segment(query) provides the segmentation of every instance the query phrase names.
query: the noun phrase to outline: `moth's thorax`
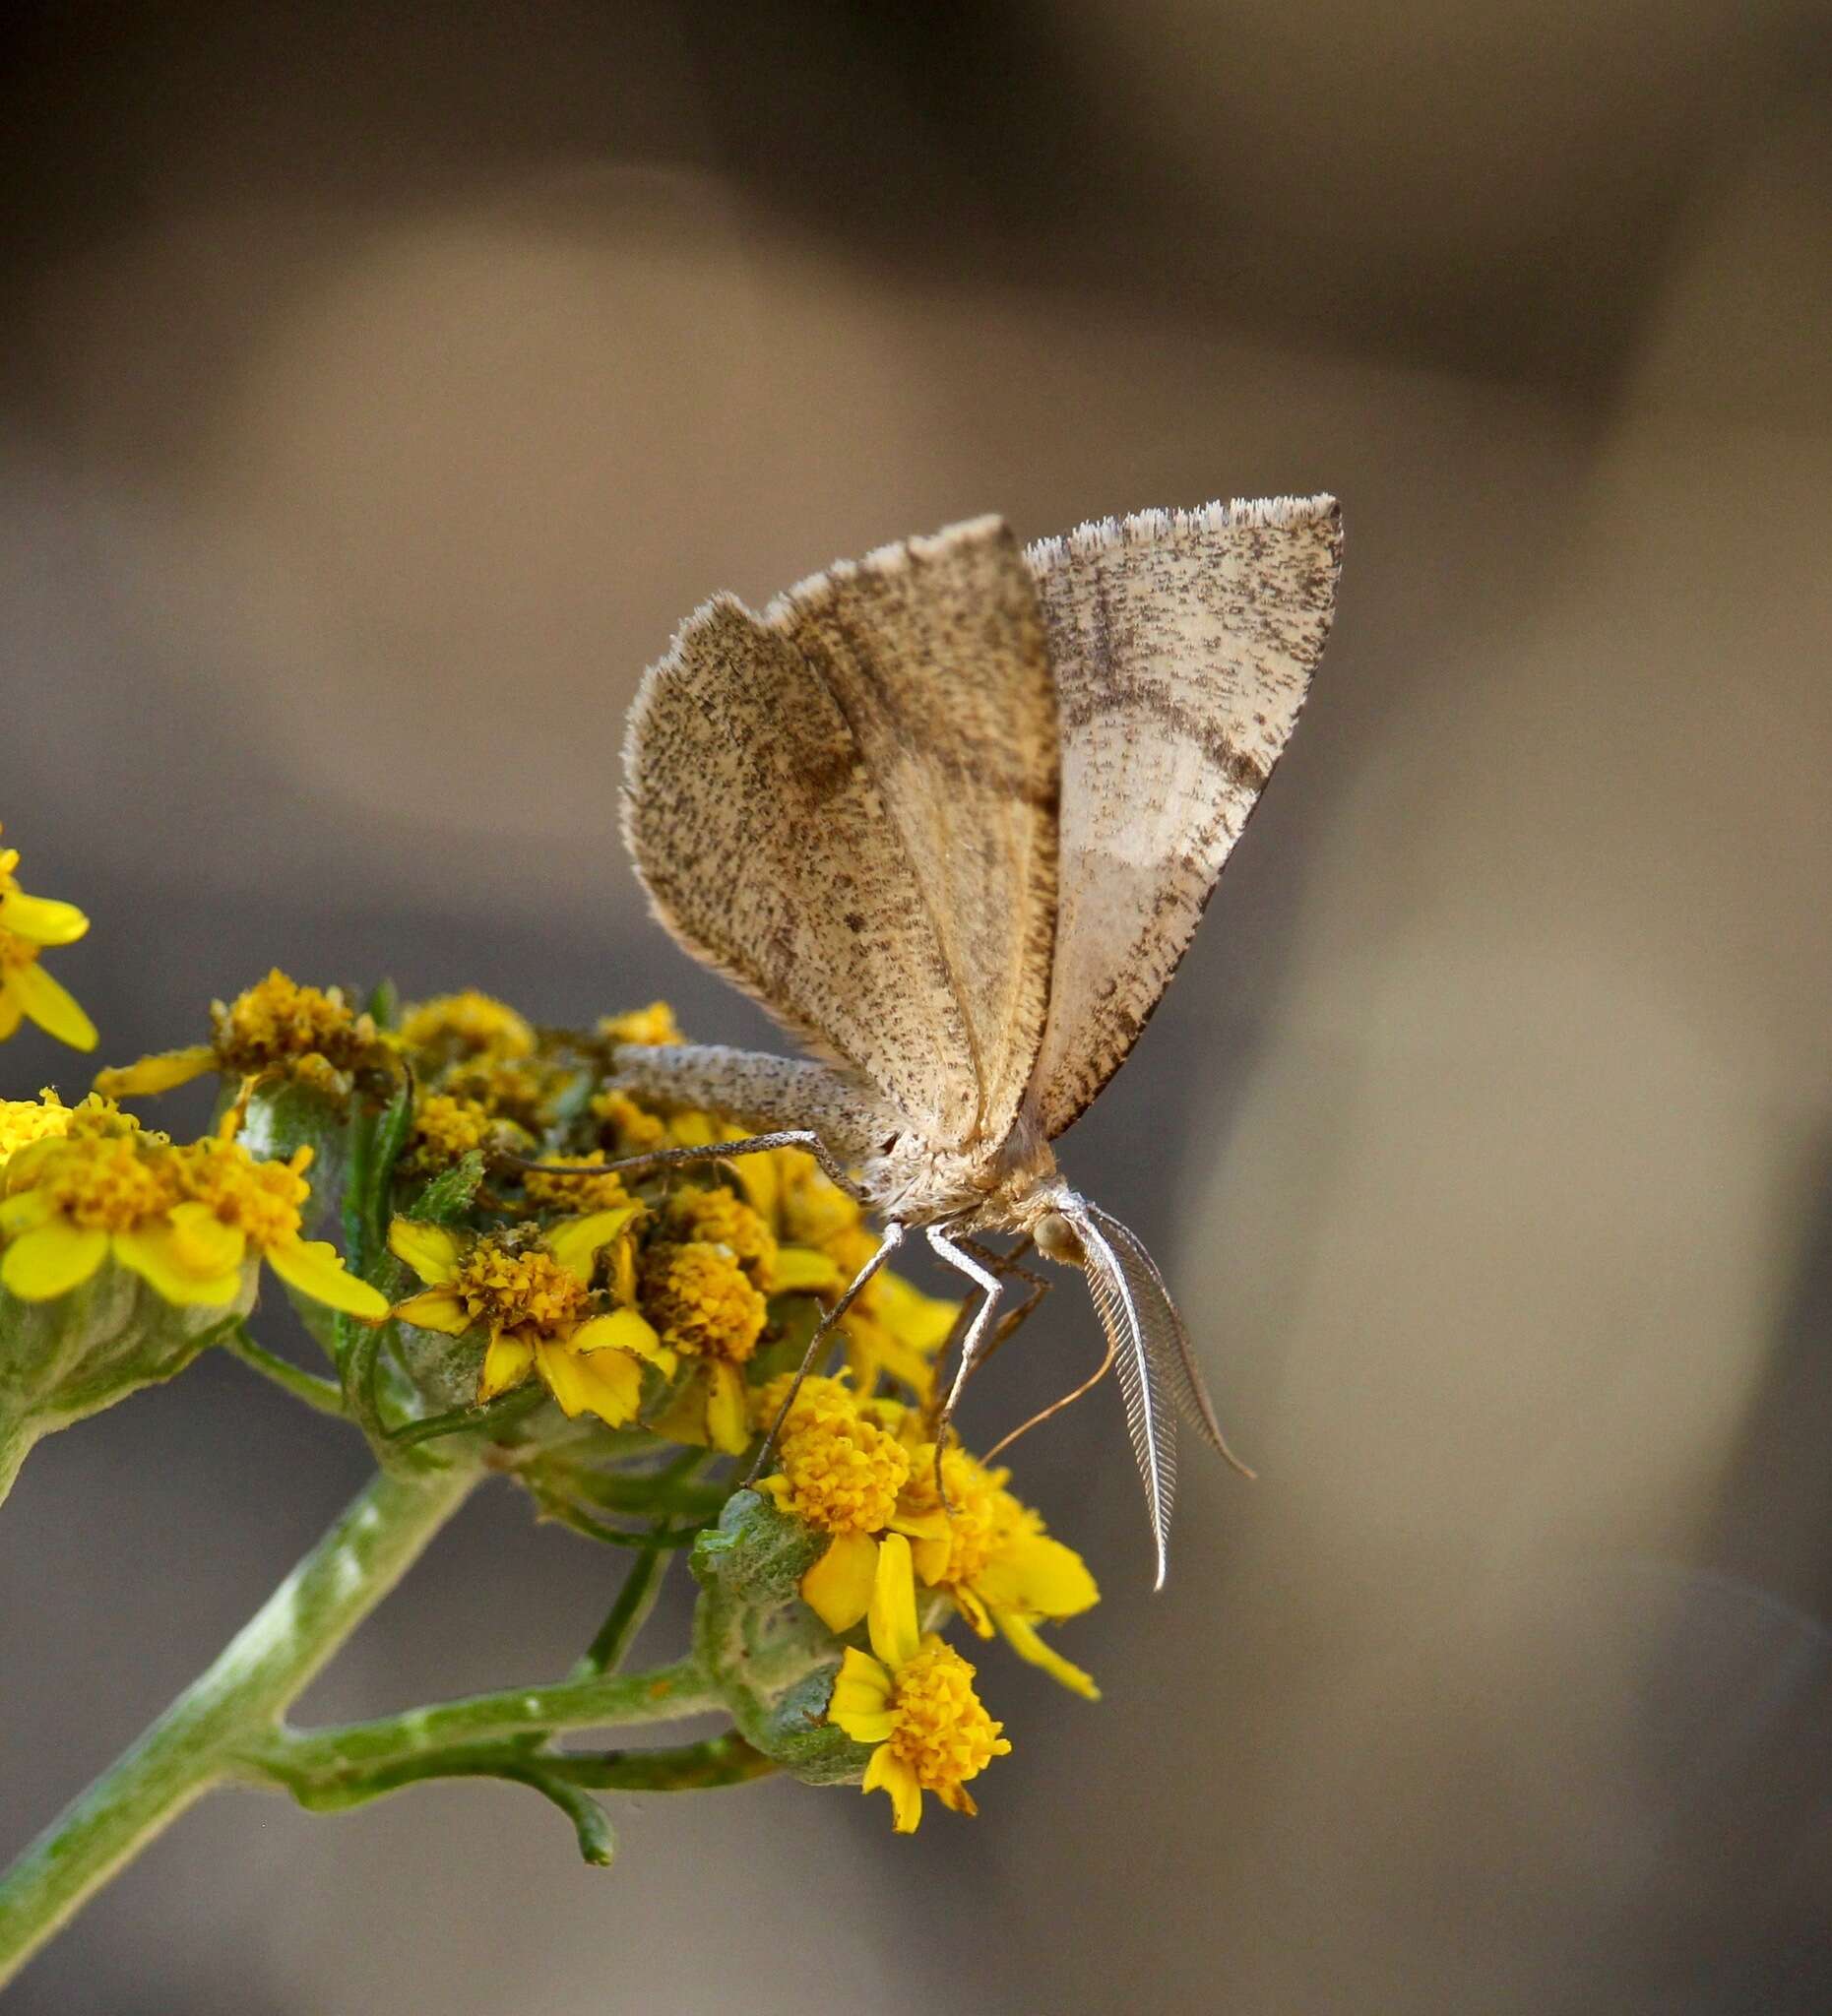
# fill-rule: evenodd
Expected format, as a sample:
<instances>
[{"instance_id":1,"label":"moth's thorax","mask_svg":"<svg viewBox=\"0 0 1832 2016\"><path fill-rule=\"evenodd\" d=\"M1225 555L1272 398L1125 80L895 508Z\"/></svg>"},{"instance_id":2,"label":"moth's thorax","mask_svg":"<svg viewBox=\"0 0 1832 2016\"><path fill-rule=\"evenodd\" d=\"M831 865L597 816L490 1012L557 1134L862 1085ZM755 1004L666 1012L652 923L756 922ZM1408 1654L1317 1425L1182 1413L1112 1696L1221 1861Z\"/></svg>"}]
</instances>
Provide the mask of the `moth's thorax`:
<instances>
[{"instance_id":1,"label":"moth's thorax","mask_svg":"<svg viewBox=\"0 0 1832 2016\"><path fill-rule=\"evenodd\" d=\"M992 1148L978 1145L965 1150L934 1148L913 1133L900 1136L888 1153L868 1160L859 1170L859 1187L868 1202L884 1217L908 1225L959 1220L963 1229L1029 1229L1031 1221L1052 1206L1038 1200L1061 1187L1051 1147L1035 1128L1021 1122L1003 1142Z\"/></svg>"}]
</instances>

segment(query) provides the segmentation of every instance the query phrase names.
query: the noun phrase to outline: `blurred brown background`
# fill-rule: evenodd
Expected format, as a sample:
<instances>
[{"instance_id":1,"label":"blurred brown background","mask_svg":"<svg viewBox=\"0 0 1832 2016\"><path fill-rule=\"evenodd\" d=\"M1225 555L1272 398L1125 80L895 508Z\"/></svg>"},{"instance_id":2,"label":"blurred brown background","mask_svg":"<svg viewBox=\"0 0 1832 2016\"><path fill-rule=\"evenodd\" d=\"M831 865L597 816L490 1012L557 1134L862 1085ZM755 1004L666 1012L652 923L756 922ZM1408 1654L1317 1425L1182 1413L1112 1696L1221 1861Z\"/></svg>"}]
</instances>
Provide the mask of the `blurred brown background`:
<instances>
[{"instance_id":1,"label":"blurred brown background","mask_svg":"<svg viewBox=\"0 0 1832 2016\"><path fill-rule=\"evenodd\" d=\"M0 359L0 811L37 889L84 902L95 931L57 963L121 1058L197 1036L203 1002L266 971L495 988L549 1021L669 994L698 1034L754 1041L764 1026L648 925L613 833L621 709L680 615L720 585L755 600L834 556L989 508L1032 537L1115 509L1331 487L1346 503L1342 614L1310 710L1164 1014L1067 1152L1071 1173L1147 1235L1180 1288L1257 1488L1190 1463L1170 1589L1159 1600L1111 1393L1024 1445L1020 1483L1094 1560L1108 1599L1066 1642L1108 1689L1093 1709L991 1651L981 1677L1018 1749L984 1781L983 1817L893 1841L881 1803L777 1784L679 1802L621 1800L622 1864L594 1875L537 1801L494 1787L428 1790L336 1821L225 1795L189 1816L24 1979L8 2007L28 2012L747 2011L1801 2011L1832 2008L1832 626L1824 527L1832 459L1832 20L1811 0L1352 5L1147 0L909 7L12 5L0 29L6 338ZM214 1361L34 1455L0 1540L0 1851L20 1844L211 1654L359 1479L349 1439ZM599 1619L611 1565L500 1493L475 1504L307 1704L340 1715L559 1671ZM1093 1356L1093 1321L1069 1284L975 1398L981 1431L1018 1418ZM85 1076L32 1034L0 1051L0 1093Z\"/></svg>"}]
</instances>

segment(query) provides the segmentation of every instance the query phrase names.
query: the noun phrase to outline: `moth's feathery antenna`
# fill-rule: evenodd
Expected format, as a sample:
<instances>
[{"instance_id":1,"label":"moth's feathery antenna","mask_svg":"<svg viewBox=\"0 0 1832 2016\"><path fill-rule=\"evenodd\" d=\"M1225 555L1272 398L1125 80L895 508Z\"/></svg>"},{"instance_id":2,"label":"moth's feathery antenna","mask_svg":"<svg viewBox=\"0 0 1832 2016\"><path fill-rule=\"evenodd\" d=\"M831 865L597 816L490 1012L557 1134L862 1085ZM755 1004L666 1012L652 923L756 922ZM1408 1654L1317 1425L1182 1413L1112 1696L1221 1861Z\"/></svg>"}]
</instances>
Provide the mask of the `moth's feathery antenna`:
<instances>
[{"instance_id":1,"label":"moth's feathery antenna","mask_svg":"<svg viewBox=\"0 0 1832 2016\"><path fill-rule=\"evenodd\" d=\"M752 1485L767 1462L802 1385L819 1358L821 1351L852 1304L891 1254L902 1244L906 1229L899 1222L887 1222L881 1242L832 1307L825 1311L816 1326L797 1370L757 1454L743 1480L745 1487Z\"/></svg>"}]
</instances>

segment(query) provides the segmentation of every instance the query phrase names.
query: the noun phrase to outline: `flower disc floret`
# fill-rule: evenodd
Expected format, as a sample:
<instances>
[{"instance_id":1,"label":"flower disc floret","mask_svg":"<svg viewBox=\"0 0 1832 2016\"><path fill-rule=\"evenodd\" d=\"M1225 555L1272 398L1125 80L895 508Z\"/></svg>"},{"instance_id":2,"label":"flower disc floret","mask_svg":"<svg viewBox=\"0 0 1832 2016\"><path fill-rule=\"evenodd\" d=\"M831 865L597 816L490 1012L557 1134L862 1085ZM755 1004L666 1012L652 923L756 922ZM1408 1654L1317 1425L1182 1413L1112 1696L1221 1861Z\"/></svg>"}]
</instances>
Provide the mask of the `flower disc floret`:
<instances>
[{"instance_id":1,"label":"flower disc floret","mask_svg":"<svg viewBox=\"0 0 1832 2016\"><path fill-rule=\"evenodd\" d=\"M589 1309L591 1298L586 1285L542 1247L533 1246L517 1250L492 1239L481 1241L459 1269L451 1285L474 1321L488 1323L493 1330L555 1332L577 1323Z\"/></svg>"},{"instance_id":2,"label":"flower disc floret","mask_svg":"<svg viewBox=\"0 0 1832 2016\"><path fill-rule=\"evenodd\" d=\"M668 1347L691 1356L717 1358L735 1365L746 1361L753 1354L768 1318L765 1298L745 1274L736 1255L726 1246L703 1240L659 1244L650 1253L643 1280L642 1300L646 1312Z\"/></svg>"},{"instance_id":3,"label":"flower disc floret","mask_svg":"<svg viewBox=\"0 0 1832 2016\"><path fill-rule=\"evenodd\" d=\"M683 1038L670 1005L664 1001L655 1001L645 1008L600 1018L598 1027L598 1036L605 1042L664 1046L680 1044Z\"/></svg>"},{"instance_id":4,"label":"flower disc floret","mask_svg":"<svg viewBox=\"0 0 1832 2016\"><path fill-rule=\"evenodd\" d=\"M887 1530L896 1515L899 1495L910 1478L910 1457L894 1437L852 1410L812 1411L797 1416L782 1437L780 1470L784 1485L777 1502L806 1524L830 1535L871 1535Z\"/></svg>"},{"instance_id":5,"label":"flower disc floret","mask_svg":"<svg viewBox=\"0 0 1832 2016\"><path fill-rule=\"evenodd\" d=\"M730 1190L720 1188L695 1188L678 1191L668 1201L665 1213L666 1233L677 1242L717 1244L727 1249L750 1280L767 1293L774 1284L779 1254L778 1242L759 1213Z\"/></svg>"},{"instance_id":6,"label":"flower disc floret","mask_svg":"<svg viewBox=\"0 0 1832 2016\"><path fill-rule=\"evenodd\" d=\"M611 1170L597 1176L553 1174L531 1168L523 1177L523 1194L529 1209L538 1212L596 1212L623 1207L632 1201L622 1177ZM605 1163L605 1151L599 1149L580 1156L565 1158L570 1166L594 1166Z\"/></svg>"},{"instance_id":7,"label":"flower disc floret","mask_svg":"<svg viewBox=\"0 0 1832 2016\"><path fill-rule=\"evenodd\" d=\"M453 1058L489 1055L503 1058L529 1055L537 1048L534 1029L522 1015L507 1004L474 988L410 1005L402 1014L399 1035L408 1047Z\"/></svg>"},{"instance_id":8,"label":"flower disc floret","mask_svg":"<svg viewBox=\"0 0 1832 2016\"><path fill-rule=\"evenodd\" d=\"M995 1756L1008 1753L1011 1746L1002 1736L1002 1725L991 1719L973 1688L977 1669L950 1646L930 1633L914 1659L898 1672L889 1705L895 1723L888 1741L892 1757L908 1766L922 1790L936 1793L949 1806L963 1805L962 1783L979 1775Z\"/></svg>"}]
</instances>

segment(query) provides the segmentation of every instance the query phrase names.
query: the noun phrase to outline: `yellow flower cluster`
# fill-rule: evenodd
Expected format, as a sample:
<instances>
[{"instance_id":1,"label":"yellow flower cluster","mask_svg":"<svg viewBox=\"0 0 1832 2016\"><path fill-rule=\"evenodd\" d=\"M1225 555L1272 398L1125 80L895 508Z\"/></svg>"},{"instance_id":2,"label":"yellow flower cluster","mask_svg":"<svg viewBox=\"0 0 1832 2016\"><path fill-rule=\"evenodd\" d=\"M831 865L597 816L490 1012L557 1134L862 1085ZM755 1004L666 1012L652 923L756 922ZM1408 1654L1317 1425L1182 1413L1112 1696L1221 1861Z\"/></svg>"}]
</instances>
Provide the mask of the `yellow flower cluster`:
<instances>
[{"instance_id":1,"label":"yellow flower cluster","mask_svg":"<svg viewBox=\"0 0 1832 2016\"><path fill-rule=\"evenodd\" d=\"M243 1288L246 1265L264 1260L284 1282L309 1298L366 1320L380 1320L388 1305L376 1290L348 1274L333 1246L301 1236L311 1151L302 1148L287 1163L256 1161L239 1143L212 1136L181 1148L144 1129L105 1101L93 1099L72 1109L47 1104L46 1114L63 1116L8 1155L0 1171L0 1283L22 1300L48 1301L84 1284L109 1260L141 1276L166 1301L181 1305L226 1306Z\"/></svg>"},{"instance_id":2,"label":"yellow flower cluster","mask_svg":"<svg viewBox=\"0 0 1832 2016\"><path fill-rule=\"evenodd\" d=\"M81 910L66 902L31 896L22 889L15 874L21 857L17 849L0 848L0 1041L12 1037L27 1018L56 1039L80 1050L94 1049L98 1035L91 1019L64 987L42 969L41 952L73 943L87 934L91 921Z\"/></svg>"},{"instance_id":3,"label":"yellow flower cluster","mask_svg":"<svg viewBox=\"0 0 1832 2016\"><path fill-rule=\"evenodd\" d=\"M1098 1602L1099 1590L1079 1554L1047 1535L1042 1517L1008 1490L1009 1472L988 1469L952 1443L941 1454L941 1480L947 1502L936 1488L936 1451L917 1411L885 1398L858 1400L844 1379L805 1380L778 1433L779 1470L756 1487L829 1543L801 1580L801 1596L831 1629L845 1633L867 1615L893 1544L908 1554L920 1587L948 1604L982 1637L1001 1634L1019 1655L1087 1698L1099 1698L1093 1679L1047 1645L1037 1626L1077 1615ZM774 1422L790 1387L785 1377L762 1387L754 1397L759 1424Z\"/></svg>"}]
</instances>

